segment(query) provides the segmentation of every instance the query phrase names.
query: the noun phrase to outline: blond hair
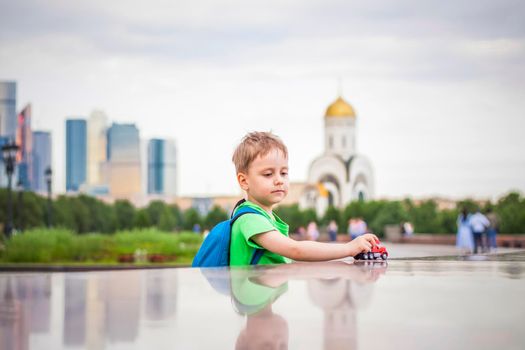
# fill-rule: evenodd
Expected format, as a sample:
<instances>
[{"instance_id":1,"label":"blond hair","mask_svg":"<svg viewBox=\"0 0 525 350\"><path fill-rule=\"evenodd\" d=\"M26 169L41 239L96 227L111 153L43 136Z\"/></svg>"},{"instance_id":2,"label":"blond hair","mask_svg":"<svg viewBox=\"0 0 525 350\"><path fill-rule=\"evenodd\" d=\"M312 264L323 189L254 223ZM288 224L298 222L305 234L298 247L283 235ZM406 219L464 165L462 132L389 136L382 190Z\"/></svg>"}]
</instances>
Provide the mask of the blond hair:
<instances>
[{"instance_id":1,"label":"blond hair","mask_svg":"<svg viewBox=\"0 0 525 350\"><path fill-rule=\"evenodd\" d=\"M250 132L245 136L235 150L232 159L237 173L241 172L246 173L252 162L259 156L264 156L274 149L280 150L287 159L288 155L287 148L280 138L270 132Z\"/></svg>"}]
</instances>

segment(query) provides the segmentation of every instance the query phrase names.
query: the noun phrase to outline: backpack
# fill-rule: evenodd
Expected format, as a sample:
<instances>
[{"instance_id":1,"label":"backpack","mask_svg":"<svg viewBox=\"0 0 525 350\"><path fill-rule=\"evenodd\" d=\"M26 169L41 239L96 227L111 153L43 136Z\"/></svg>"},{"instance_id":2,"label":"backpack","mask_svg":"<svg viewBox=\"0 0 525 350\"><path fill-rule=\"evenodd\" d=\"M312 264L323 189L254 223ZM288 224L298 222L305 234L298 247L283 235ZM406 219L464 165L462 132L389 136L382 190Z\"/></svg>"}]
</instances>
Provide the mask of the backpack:
<instances>
[{"instance_id":1,"label":"backpack","mask_svg":"<svg viewBox=\"0 0 525 350\"><path fill-rule=\"evenodd\" d=\"M230 253L231 231L233 225L236 220L243 215L250 213L262 215L260 212L248 207L243 207L236 212L229 220L226 220L214 226L202 244L192 262L192 267L213 267L230 266ZM264 253L264 249L256 249L250 261L250 265L256 265ZM236 207L244 201L242 199L236 206Z\"/></svg>"}]
</instances>

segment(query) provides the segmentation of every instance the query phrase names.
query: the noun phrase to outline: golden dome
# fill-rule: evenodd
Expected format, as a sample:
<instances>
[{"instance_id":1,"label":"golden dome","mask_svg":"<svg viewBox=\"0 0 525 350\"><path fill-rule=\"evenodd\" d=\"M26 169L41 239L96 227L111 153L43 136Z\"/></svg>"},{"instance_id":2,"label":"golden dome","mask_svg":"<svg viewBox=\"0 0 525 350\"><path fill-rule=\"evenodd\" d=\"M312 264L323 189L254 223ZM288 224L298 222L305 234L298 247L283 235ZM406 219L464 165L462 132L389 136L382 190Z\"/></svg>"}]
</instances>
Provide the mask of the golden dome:
<instances>
[{"instance_id":1,"label":"golden dome","mask_svg":"<svg viewBox=\"0 0 525 350\"><path fill-rule=\"evenodd\" d=\"M354 110L350 104L345 101L342 97L338 97L336 101L331 104L327 109L325 115L325 117L356 117Z\"/></svg>"}]
</instances>

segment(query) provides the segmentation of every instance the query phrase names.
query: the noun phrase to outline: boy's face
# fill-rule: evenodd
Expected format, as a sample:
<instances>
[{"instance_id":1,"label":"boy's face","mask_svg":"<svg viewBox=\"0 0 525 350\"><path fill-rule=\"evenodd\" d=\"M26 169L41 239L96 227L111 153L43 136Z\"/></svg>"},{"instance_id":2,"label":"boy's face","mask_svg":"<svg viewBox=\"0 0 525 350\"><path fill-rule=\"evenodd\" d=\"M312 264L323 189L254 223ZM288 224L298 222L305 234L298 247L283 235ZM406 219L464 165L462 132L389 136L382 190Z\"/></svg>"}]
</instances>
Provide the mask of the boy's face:
<instances>
[{"instance_id":1,"label":"boy's face","mask_svg":"<svg viewBox=\"0 0 525 350\"><path fill-rule=\"evenodd\" d=\"M246 329L241 332L236 345L236 349L288 349L289 330L287 322L282 316L271 313L269 314L248 316Z\"/></svg>"},{"instance_id":2,"label":"boy's face","mask_svg":"<svg viewBox=\"0 0 525 350\"><path fill-rule=\"evenodd\" d=\"M247 192L248 196L248 200L260 205L264 210L271 211L274 205L282 201L287 196L289 184L288 173L288 160L281 151L277 149L273 149L267 154L263 156L258 156L250 165L247 173L238 173L237 178L241 188Z\"/></svg>"}]
</instances>

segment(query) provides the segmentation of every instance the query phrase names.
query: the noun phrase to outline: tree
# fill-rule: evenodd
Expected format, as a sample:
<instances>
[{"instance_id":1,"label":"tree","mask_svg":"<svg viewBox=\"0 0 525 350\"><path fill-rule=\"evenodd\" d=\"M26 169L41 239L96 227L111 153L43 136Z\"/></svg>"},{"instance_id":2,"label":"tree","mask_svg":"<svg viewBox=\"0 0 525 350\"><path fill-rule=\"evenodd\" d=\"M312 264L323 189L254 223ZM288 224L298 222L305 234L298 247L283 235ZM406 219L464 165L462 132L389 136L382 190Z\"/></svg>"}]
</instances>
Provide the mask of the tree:
<instances>
[{"instance_id":1,"label":"tree","mask_svg":"<svg viewBox=\"0 0 525 350\"><path fill-rule=\"evenodd\" d=\"M53 225L59 227L67 228L71 230L76 232L76 226L73 215L72 211L72 207L67 196L61 195L52 203L53 219Z\"/></svg>"},{"instance_id":2,"label":"tree","mask_svg":"<svg viewBox=\"0 0 525 350\"><path fill-rule=\"evenodd\" d=\"M116 216L117 226L118 229L121 230L131 229L134 223L135 209L132 205L128 200L117 200L114 204L114 208Z\"/></svg>"},{"instance_id":3,"label":"tree","mask_svg":"<svg viewBox=\"0 0 525 350\"><path fill-rule=\"evenodd\" d=\"M88 228L87 231L91 232L95 232L110 233L115 231L116 221L114 212L113 207L93 197L82 194L77 197L72 197L76 200L82 203L89 213L89 219L87 224Z\"/></svg>"},{"instance_id":4,"label":"tree","mask_svg":"<svg viewBox=\"0 0 525 350\"><path fill-rule=\"evenodd\" d=\"M177 223L172 211L168 206L164 206L164 207L159 219L159 224L158 226L160 230L168 232L172 232L176 226Z\"/></svg>"},{"instance_id":5,"label":"tree","mask_svg":"<svg viewBox=\"0 0 525 350\"><path fill-rule=\"evenodd\" d=\"M460 212L462 209L466 209L468 213L473 213L479 208L479 204L473 200L471 199L465 199L456 203L456 208L458 208Z\"/></svg>"},{"instance_id":6,"label":"tree","mask_svg":"<svg viewBox=\"0 0 525 350\"><path fill-rule=\"evenodd\" d=\"M34 227L45 226L45 204L47 203L44 198L33 192L25 191L22 196L22 205L19 207L19 197L17 191L13 191L12 196L13 214L14 226L18 229L22 227L26 229ZM7 190L3 188L0 188L0 223L5 223L7 219ZM20 207L22 210L22 215L18 212ZM4 170L0 168L0 172Z\"/></svg>"},{"instance_id":7,"label":"tree","mask_svg":"<svg viewBox=\"0 0 525 350\"><path fill-rule=\"evenodd\" d=\"M452 233L457 232L457 223L458 211L455 209L444 209L438 213L438 215L440 226L440 233Z\"/></svg>"},{"instance_id":8,"label":"tree","mask_svg":"<svg viewBox=\"0 0 525 350\"><path fill-rule=\"evenodd\" d=\"M149 217L147 209L140 209L136 211L136 212L134 220L134 227L139 228L146 228L151 226L150 217Z\"/></svg>"},{"instance_id":9,"label":"tree","mask_svg":"<svg viewBox=\"0 0 525 350\"><path fill-rule=\"evenodd\" d=\"M507 195L499 199L496 205L496 209L495 211L499 217L500 221L500 233L521 233L525 232L525 199L518 192L512 192Z\"/></svg>"},{"instance_id":10,"label":"tree","mask_svg":"<svg viewBox=\"0 0 525 350\"><path fill-rule=\"evenodd\" d=\"M90 231L90 222L92 219L88 207L80 200L76 197L63 196L59 196L53 203L52 223L54 227L66 227L78 233L85 233Z\"/></svg>"},{"instance_id":11,"label":"tree","mask_svg":"<svg viewBox=\"0 0 525 350\"><path fill-rule=\"evenodd\" d=\"M305 219L303 218L303 214L296 203L292 205L284 206L279 206L275 209L275 213L284 221L289 225L289 231L293 233L293 232L297 232L300 226L306 226Z\"/></svg>"},{"instance_id":12,"label":"tree","mask_svg":"<svg viewBox=\"0 0 525 350\"><path fill-rule=\"evenodd\" d=\"M173 205L169 205L169 207L171 210L174 216L176 223L175 229L179 230L183 228L184 218L182 213L178 205L176 204L171 204Z\"/></svg>"},{"instance_id":13,"label":"tree","mask_svg":"<svg viewBox=\"0 0 525 350\"><path fill-rule=\"evenodd\" d=\"M190 208L185 211L184 212L184 221L183 228L187 230L192 230L195 224L197 224L201 225L201 219L200 215L196 209L194 208Z\"/></svg>"},{"instance_id":14,"label":"tree","mask_svg":"<svg viewBox=\"0 0 525 350\"><path fill-rule=\"evenodd\" d=\"M438 216L438 212L436 203L432 200L422 201L418 206L413 205L409 206L408 210L409 220L413 223L415 231L421 233L437 233L441 232L441 223Z\"/></svg>"},{"instance_id":15,"label":"tree","mask_svg":"<svg viewBox=\"0 0 525 350\"><path fill-rule=\"evenodd\" d=\"M21 207L22 213L17 212L19 208L18 198L15 197L14 207L15 211L14 215L15 221L15 227L20 228L27 229L37 227L45 226L45 212L44 208L47 203L44 198L34 193L35 192L25 191L22 197L23 198Z\"/></svg>"},{"instance_id":16,"label":"tree","mask_svg":"<svg viewBox=\"0 0 525 350\"><path fill-rule=\"evenodd\" d=\"M205 218L204 221L204 228L210 229L214 227L218 223L228 219L229 217L227 212L219 206L214 206L208 213Z\"/></svg>"},{"instance_id":17,"label":"tree","mask_svg":"<svg viewBox=\"0 0 525 350\"><path fill-rule=\"evenodd\" d=\"M355 218L359 217L363 218L366 223L371 223L379 213L386 201L353 201L344 209L340 223L340 226L343 227L347 225L350 218Z\"/></svg>"},{"instance_id":18,"label":"tree","mask_svg":"<svg viewBox=\"0 0 525 350\"><path fill-rule=\"evenodd\" d=\"M340 218L341 216L339 210L333 206L329 206L323 217L322 222L323 225L328 225L328 224L331 220L335 220L339 227L340 223Z\"/></svg>"},{"instance_id":19,"label":"tree","mask_svg":"<svg viewBox=\"0 0 525 350\"><path fill-rule=\"evenodd\" d=\"M72 209L73 218L77 233L86 233L90 231L90 221L92 220L88 206L84 204L82 200L77 197L70 197L69 200L69 204Z\"/></svg>"},{"instance_id":20,"label":"tree","mask_svg":"<svg viewBox=\"0 0 525 350\"><path fill-rule=\"evenodd\" d=\"M165 202L160 200L157 200L150 202L146 209L148 214L150 223L155 226L159 227L160 217L161 215L167 206Z\"/></svg>"},{"instance_id":21,"label":"tree","mask_svg":"<svg viewBox=\"0 0 525 350\"><path fill-rule=\"evenodd\" d=\"M303 222L307 225L310 221L318 222L317 214L316 214L315 210L310 208L303 211L302 212Z\"/></svg>"},{"instance_id":22,"label":"tree","mask_svg":"<svg viewBox=\"0 0 525 350\"><path fill-rule=\"evenodd\" d=\"M385 202L387 201L380 201L380 210L378 210L378 214L374 217L369 226L372 230L375 233L382 236L384 233L384 227L387 225L398 225L402 222L407 220L408 216L405 210L402 205L400 201Z\"/></svg>"}]
</instances>

